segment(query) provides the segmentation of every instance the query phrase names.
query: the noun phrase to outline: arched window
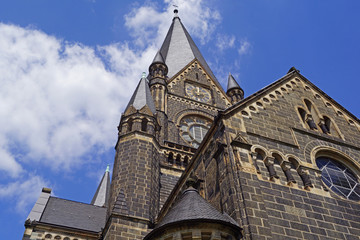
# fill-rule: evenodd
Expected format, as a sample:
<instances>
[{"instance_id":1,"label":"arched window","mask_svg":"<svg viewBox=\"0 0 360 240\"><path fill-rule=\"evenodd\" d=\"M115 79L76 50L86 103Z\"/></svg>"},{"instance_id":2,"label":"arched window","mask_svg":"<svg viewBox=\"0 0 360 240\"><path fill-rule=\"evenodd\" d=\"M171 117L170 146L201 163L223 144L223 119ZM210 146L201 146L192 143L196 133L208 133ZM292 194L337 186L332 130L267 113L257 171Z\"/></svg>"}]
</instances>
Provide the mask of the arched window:
<instances>
[{"instance_id":1,"label":"arched window","mask_svg":"<svg viewBox=\"0 0 360 240\"><path fill-rule=\"evenodd\" d=\"M181 166L181 155L179 154L177 154L176 158L175 163L177 166Z\"/></svg>"},{"instance_id":2,"label":"arched window","mask_svg":"<svg viewBox=\"0 0 360 240\"><path fill-rule=\"evenodd\" d=\"M173 154L171 151L168 156L168 162L169 164L173 164L174 160L173 159Z\"/></svg>"},{"instance_id":3,"label":"arched window","mask_svg":"<svg viewBox=\"0 0 360 240\"><path fill-rule=\"evenodd\" d=\"M188 156L185 156L183 163L183 166L186 168L188 165L189 160Z\"/></svg>"},{"instance_id":4,"label":"arched window","mask_svg":"<svg viewBox=\"0 0 360 240\"><path fill-rule=\"evenodd\" d=\"M211 121L206 118L199 116L194 115L190 115L183 118L180 122L180 136L193 147L196 148L199 146L206 134L211 125Z\"/></svg>"},{"instance_id":5,"label":"arched window","mask_svg":"<svg viewBox=\"0 0 360 240\"><path fill-rule=\"evenodd\" d=\"M318 167L321 171L321 178L325 185L327 185L332 191L341 196L347 199L359 201L360 199L360 186L358 178L350 169L350 168L344 165L343 163L332 157L326 156L320 156L316 158L316 163Z\"/></svg>"},{"instance_id":6,"label":"arched window","mask_svg":"<svg viewBox=\"0 0 360 240\"><path fill-rule=\"evenodd\" d=\"M322 133L329 134L332 132L330 131L331 127L331 121L328 117L324 116L322 120L321 118L319 125L321 129L324 132Z\"/></svg>"},{"instance_id":7,"label":"arched window","mask_svg":"<svg viewBox=\"0 0 360 240\"><path fill-rule=\"evenodd\" d=\"M305 104L309 112L313 111L312 110L312 104L309 100L305 99L304 100Z\"/></svg>"},{"instance_id":8,"label":"arched window","mask_svg":"<svg viewBox=\"0 0 360 240\"><path fill-rule=\"evenodd\" d=\"M132 131L133 121L132 117L131 119L129 119L127 124L128 126L128 131Z\"/></svg>"},{"instance_id":9,"label":"arched window","mask_svg":"<svg viewBox=\"0 0 360 240\"><path fill-rule=\"evenodd\" d=\"M143 118L141 124L141 131L145 131L146 133L147 130L147 126L148 120L145 118Z\"/></svg>"},{"instance_id":10,"label":"arched window","mask_svg":"<svg viewBox=\"0 0 360 240\"><path fill-rule=\"evenodd\" d=\"M311 102L307 99L304 99L304 102L309 113L306 118L306 121L310 129L314 130L318 128L317 127L316 123L319 123L319 117L315 108Z\"/></svg>"},{"instance_id":11,"label":"arched window","mask_svg":"<svg viewBox=\"0 0 360 240\"><path fill-rule=\"evenodd\" d=\"M45 239L51 239L52 237L52 235L50 234L46 234L45 237Z\"/></svg>"},{"instance_id":12,"label":"arched window","mask_svg":"<svg viewBox=\"0 0 360 240\"><path fill-rule=\"evenodd\" d=\"M298 108L298 111L300 115L303 122L305 123L306 119L306 115L307 115L305 110L301 108Z\"/></svg>"}]
</instances>

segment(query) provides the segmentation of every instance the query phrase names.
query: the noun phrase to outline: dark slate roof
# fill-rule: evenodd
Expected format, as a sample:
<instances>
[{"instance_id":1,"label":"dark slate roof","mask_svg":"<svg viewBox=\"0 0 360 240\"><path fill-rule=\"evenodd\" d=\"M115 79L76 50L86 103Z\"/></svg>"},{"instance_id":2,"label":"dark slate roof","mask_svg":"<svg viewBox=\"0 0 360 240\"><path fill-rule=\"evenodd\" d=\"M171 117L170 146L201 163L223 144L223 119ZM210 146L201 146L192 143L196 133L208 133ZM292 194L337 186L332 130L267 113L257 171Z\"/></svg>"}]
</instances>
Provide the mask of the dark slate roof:
<instances>
[{"instance_id":1,"label":"dark slate roof","mask_svg":"<svg viewBox=\"0 0 360 240\"><path fill-rule=\"evenodd\" d=\"M142 77L139 83L124 112L126 112L129 107L132 106L137 110L139 110L143 108L143 107L147 105L154 115L156 113L156 109L153 100L147 81L146 77Z\"/></svg>"},{"instance_id":2,"label":"dark slate roof","mask_svg":"<svg viewBox=\"0 0 360 240\"><path fill-rule=\"evenodd\" d=\"M164 59L160 51L158 51L154 58L153 62L151 63L165 63Z\"/></svg>"},{"instance_id":3,"label":"dark slate roof","mask_svg":"<svg viewBox=\"0 0 360 240\"><path fill-rule=\"evenodd\" d=\"M156 229L166 225L178 223L186 221L200 221L198 222L207 221L212 222L223 223L234 227L239 228L239 225L229 216L221 213L216 209L209 203L199 195L198 191L191 187L185 190L180 198L161 221L157 224Z\"/></svg>"},{"instance_id":4,"label":"dark slate roof","mask_svg":"<svg viewBox=\"0 0 360 240\"><path fill-rule=\"evenodd\" d=\"M232 89L236 88L241 89L241 88L237 82L231 74L232 73L229 73L228 80L227 92Z\"/></svg>"},{"instance_id":5,"label":"dark slate roof","mask_svg":"<svg viewBox=\"0 0 360 240\"><path fill-rule=\"evenodd\" d=\"M181 22L180 17L174 17L171 25L164 41L160 49L162 55L169 70L168 73L168 77L171 78L188 64L195 58L196 58L215 82L221 87L213 73L207 63L189 34Z\"/></svg>"},{"instance_id":6,"label":"dark slate roof","mask_svg":"<svg viewBox=\"0 0 360 240\"><path fill-rule=\"evenodd\" d=\"M68 200L58 198L54 197L50 197L42 216L39 222L49 224L78 229L95 232L99 232L105 226L106 216L106 212L107 208Z\"/></svg>"},{"instance_id":7,"label":"dark slate roof","mask_svg":"<svg viewBox=\"0 0 360 240\"><path fill-rule=\"evenodd\" d=\"M108 198L109 200L110 188L110 180L109 167L108 167L105 172L91 202L91 204L98 206L107 206Z\"/></svg>"}]
</instances>

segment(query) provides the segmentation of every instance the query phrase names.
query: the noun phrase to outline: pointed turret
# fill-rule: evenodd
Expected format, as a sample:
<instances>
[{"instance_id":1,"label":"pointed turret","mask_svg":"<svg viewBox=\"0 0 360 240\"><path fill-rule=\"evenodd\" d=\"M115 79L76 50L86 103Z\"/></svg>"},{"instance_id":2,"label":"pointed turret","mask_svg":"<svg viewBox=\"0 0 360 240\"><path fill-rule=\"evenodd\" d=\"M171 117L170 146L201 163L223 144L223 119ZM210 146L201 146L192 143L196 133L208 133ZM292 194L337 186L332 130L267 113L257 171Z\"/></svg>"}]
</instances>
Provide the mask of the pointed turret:
<instances>
[{"instance_id":1,"label":"pointed turret","mask_svg":"<svg viewBox=\"0 0 360 240\"><path fill-rule=\"evenodd\" d=\"M155 106L158 111L164 112L165 110L165 100L167 92L167 88L166 79L168 71L168 67L166 65L162 55L160 51L158 51L152 63L149 68L149 83L150 89L154 102Z\"/></svg>"},{"instance_id":2,"label":"pointed turret","mask_svg":"<svg viewBox=\"0 0 360 240\"><path fill-rule=\"evenodd\" d=\"M178 201L176 202L165 216L156 226L143 240L160 239L164 233L164 229L166 229L167 237L172 231L174 236L178 233L175 232L182 227L180 226L187 226L191 225L190 229L194 232L201 229L202 224L206 223L208 228L217 231L227 229L227 233L231 233L232 238L228 239L239 239L241 236L241 229L236 221L232 219L229 215L220 212L204 199L200 196L198 191L193 186L189 186L182 194Z\"/></svg>"},{"instance_id":3,"label":"pointed turret","mask_svg":"<svg viewBox=\"0 0 360 240\"><path fill-rule=\"evenodd\" d=\"M231 99L232 104L234 104L237 102L238 102L244 98L244 93L243 89L242 89L234 78L231 74L232 73L229 73L228 80L227 92L226 93Z\"/></svg>"},{"instance_id":4,"label":"pointed turret","mask_svg":"<svg viewBox=\"0 0 360 240\"><path fill-rule=\"evenodd\" d=\"M198 48L177 15L178 11L174 10L175 15L171 25L164 41L160 49L160 53L161 53L169 70L168 75L169 78L173 77L177 73L181 70L194 59L196 58L205 70L218 85L218 86L222 86L218 82L216 78L200 52Z\"/></svg>"},{"instance_id":5,"label":"pointed turret","mask_svg":"<svg viewBox=\"0 0 360 240\"><path fill-rule=\"evenodd\" d=\"M146 74L144 72L141 79L139 83L124 112L126 116L127 114L130 110L140 111L145 109L146 107L150 110L152 114L156 114L156 109L151 95L148 83L146 78Z\"/></svg>"},{"instance_id":6,"label":"pointed turret","mask_svg":"<svg viewBox=\"0 0 360 240\"><path fill-rule=\"evenodd\" d=\"M110 181L109 164L103 176L91 202L91 204L103 207L103 206L107 207L110 191Z\"/></svg>"}]
</instances>

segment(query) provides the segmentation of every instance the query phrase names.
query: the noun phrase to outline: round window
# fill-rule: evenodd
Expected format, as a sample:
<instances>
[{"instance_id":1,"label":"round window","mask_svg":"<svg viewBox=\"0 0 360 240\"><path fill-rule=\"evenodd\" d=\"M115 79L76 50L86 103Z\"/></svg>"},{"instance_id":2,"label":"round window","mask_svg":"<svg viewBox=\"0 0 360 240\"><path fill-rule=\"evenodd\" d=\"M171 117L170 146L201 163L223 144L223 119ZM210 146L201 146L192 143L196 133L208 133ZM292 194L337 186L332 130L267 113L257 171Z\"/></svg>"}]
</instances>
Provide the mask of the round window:
<instances>
[{"instance_id":1,"label":"round window","mask_svg":"<svg viewBox=\"0 0 360 240\"><path fill-rule=\"evenodd\" d=\"M360 186L357 178L355 174L348 168L342 164L335 160L329 157L319 157L316 159L316 163L322 173L321 174L322 180L332 191L341 196L351 200L360 200Z\"/></svg>"},{"instance_id":2,"label":"round window","mask_svg":"<svg viewBox=\"0 0 360 240\"><path fill-rule=\"evenodd\" d=\"M210 128L211 122L210 120L197 116L186 116L181 120L180 125L180 134L183 139L191 145L196 148L198 147L205 136L209 128Z\"/></svg>"}]
</instances>

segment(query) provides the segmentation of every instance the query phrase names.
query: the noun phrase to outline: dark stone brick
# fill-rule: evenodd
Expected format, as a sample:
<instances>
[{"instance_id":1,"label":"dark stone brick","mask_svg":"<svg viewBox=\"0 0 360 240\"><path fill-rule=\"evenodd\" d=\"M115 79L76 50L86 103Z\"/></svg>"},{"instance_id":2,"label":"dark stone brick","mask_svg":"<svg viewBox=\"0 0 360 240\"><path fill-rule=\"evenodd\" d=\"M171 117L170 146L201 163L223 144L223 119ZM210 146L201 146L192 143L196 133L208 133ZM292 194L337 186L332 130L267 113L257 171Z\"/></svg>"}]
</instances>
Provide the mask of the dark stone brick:
<instances>
[{"instance_id":1,"label":"dark stone brick","mask_svg":"<svg viewBox=\"0 0 360 240\"><path fill-rule=\"evenodd\" d=\"M325 221L337 224L344 226L349 226L349 224L348 220L334 217L332 217L324 215L324 219Z\"/></svg>"},{"instance_id":2,"label":"dark stone brick","mask_svg":"<svg viewBox=\"0 0 360 240\"><path fill-rule=\"evenodd\" d=\"M317 223L319 227L333 230L334 228L333 224L321 221L317 221Z\"/></svg>"},{"instance_id":3,"label":"dark stone brick","mask_svg":"<svg viewBox=\"0 0 360 240\"><path fill-rule=\"evenodd\" d=\"M294 202L295 207L305 210L313 211L312 210L312 209L310 205L308 204L298 202Z\"/></svg>"},{"instance_id":4,"label":"dark stone brick","mask_svg":"<svg viewBox=\"0 0 360 240\"><path fill-rule=\"evenodd\" d=\"M295 237L302 238L302 234L301 231L299 231L292 229L285 229L286 234L287 236L291 236Z\"/></svg>"},{"instance_id":5,"label":"dark stone brick","mask_svg":"<svg viewBox=\"0 0 360 240\"><path fill-rule=\"evenodd\" d=\"M322 207L322 202L321 202L317 200L313 200L308 198L304 198L304 202L307 204L318 206Z\"/></svg>"},{"instance_id":6,"label":"dark stone brick","mask_svg":"<svg viewBox=\"0 0 360 240\"><path fill-rule=\"evenodd\" d=\"M312 207L313 211L318 213L325 214L329 214L328 210L324 208L313 206Z\"/></svg>"},{"instance_id":7,"label":"dark stone brick","mask_svg":"<svg viewBox=\"0 0 360 240\"><path fill-rule=\"evenodd\" d=\"M268 236L272 235L271 234L271 229L269 228L262 227L258 227L258 234Z\"/></svg>"},{"instance_id":8,"label":"dark stone brick","mask_svg":"<svg viewBox=\"0 0 360 240\"><path fill-rule=\"evenodd\" d=\"M356 236L350 235L345 235L346 239L347 240L359 240L360 238Z\"/></svg>"},{"instance_id":9,"label":"dark stone brick","mask_svg":"<svg viewBox=\"0 0 360 240\"><path fill-rule=\"evenodd\" d=\"M316 226L316 221L313 219L308 218L304 217L300 217L300 222L306 224L310 226Z\"/></svg>"},{"instance_id":10,"label":"dark stone brick","mask_svg":"<svg viewBox=\"0 0 360 240\"><path fill-rule=\"evenodd\" d=\"M343 233L335 232L337 231L328 230L326 231L328 236L331 237L338 239L344 239L345 237Z\"/></svg>"},{"instance_id":11,"label":"dark stone brick","mask_svg":"<svg viewBox=\"0 0 360 240\"><path fill-rule=\"evenodd\" d=\"M283 212L282 213L282 218L286 220L295 221L299 222L297 221L299 221L299 217L295 215Z\"/></svg>"},{"instance_id":12,"label":"dark stone brick","mask_svg":"<svg viewBox=\"0 0 360 240\"><path fill-rule=\"evenodd\" d=\"M297 238L287 236L275 234L272 235L274 240L297 240Z\"/></svg>"},{"instance_id":13,"label":"dark stone brick","mask_svg":"<svg viewBox=\"0 0 360 240\"><path fill-rule=\"evenodd\" d=\"M343 215L345 219L351 220L356 222L360 222L360 216L357 216L344 213Z\"/></svg>"},{"instance_id":14,"label":"dark stone brick","mask_svg":"<svg viewBox=\"0 0 360 240\"><path fill-rule=\"evenodd\" d=\"M294 222L290 222L292 228L302 231L309 231L309 229L307 225L299 223Z\"/></svg>"},{"instance_id":15,"label":"dark stone brick","mask_svg":"<svg viewBox=\"0 0 360 240\"><path fill-rule=\"evenodd\" d=\"M273 225L270 226L271 228L272 233L285 234L284 228L279 226Z\"/></svg>"},{"instance_id":16,"label":"dark stone brick","mask_svg":"<svg viewBox=\"0 0 360 240\"><path fill-rule=\"evenodd\" d=\"M351 227L355 228L360 229L360 223L352 222L350 222Z\"/></svg>"},{"instance_id":17,"label":"dark stone brick","mask_svg":"<svg viewBox=\"0 0 360 240\"><path fill-rule=\"evenodd\" d=\"M302 202L303 202L303 197L299 195L296 195L292 193L282 192L282 194L283 198L295 201Z\"/></svg>"},{"instance_id":18,"label":"dark stone brick","mask_svg":"<svg viewBox=\"0 0 360 240\"><path fill-rule=\"evenodd\" d=\"M277 203L282 204L284 204L290 206L294 206L293 202L291 200L283 199L285 198L275 197Z\"/></svg>"},{"instance_id":19,"label":"dark stone brick","mask_svg":"<svg viewBox=\"0 0 360 240\"><path fill-rule=\"evenodd\" d=\"M315 226L310 226L310 230L313 234L314 233L325 236L327 235L325 230L323 228L313 227Z\"/></svg>"},{"instance_id":20,"label":"dark stone brick","mask_svg":"<svg viewBox=\"0 0 360 240\"><path fill-rule=\"evenodd\" d=\"M284 206L279 204L273 203L268 202L267 204L266 202L266 207L270 209L280 210L281 211L285 211L285 207Z\"/></svg>"},{"instance_id":21,"label":"dark stone brick","mask_svg":"<svg viewBox=\"0 0 360 240\"><path fill-rule=\"evenodd\" d=\"M348 232L355 236L360 236L360 230L359 229L349 228L348 230L350 231ZM348 233L346 232L344 231L344 233ZM335 227L336 229L336 226Z\"/></svg>"},{"instance_id":22,"label":"dark stone brick","mask_svg":"<svg viewBox=\"0 0 360 240\"><path fill-rule=\"evenodd\" d=\"M321 214L308 211L306 211L306 216L310 218L321 220L323 220L323 216Z\"/></svg>"},{"instance_id":23,"label":"dark stone brick","mask_svg":"<svg viewBox=\"0 0 360 240\"><path fill-rule=\"evenodd\" d=\"M305 232L303 232L303 239L310 240L320 240L320 238L316 235Z\"/></svg>"},{"instance_id":24,"label":"dark stone brick","mask_svg":"<svg viewBox=\"0 0 360 240\"><path fill-rule=\"evenodd\" d=\"M292 194L299 195L305 197L307 197L307 192L303 190L299 190L297 189L291 188L290 191Z\"/></svg>"},{"instance_id":25,"label":"dark stone brick","mask_svg":"<svg viewBox=\"0 0 360 240\"><path fill-rule=\"evenodd\" d=\"M276 218L281 218L282 216L281 217L281 212L279 211L274 210L270 209L267 209L267 212L269 216L278 217Z\"/></svg>"},{"instance_id":26,"label":"dark stone brick","mask_svg":"<svg viewBox=\"0 0 360 240\"><path fill-rule=\"evenodd\" d=\"M276 218L272 217L269 216L269 221L271 225L273 225L285 227L290 227L290 222L286 220Z\"/></svg>"}]
</instances>

